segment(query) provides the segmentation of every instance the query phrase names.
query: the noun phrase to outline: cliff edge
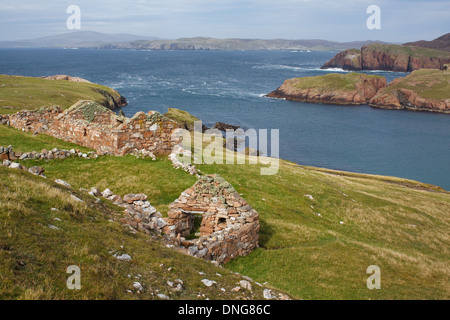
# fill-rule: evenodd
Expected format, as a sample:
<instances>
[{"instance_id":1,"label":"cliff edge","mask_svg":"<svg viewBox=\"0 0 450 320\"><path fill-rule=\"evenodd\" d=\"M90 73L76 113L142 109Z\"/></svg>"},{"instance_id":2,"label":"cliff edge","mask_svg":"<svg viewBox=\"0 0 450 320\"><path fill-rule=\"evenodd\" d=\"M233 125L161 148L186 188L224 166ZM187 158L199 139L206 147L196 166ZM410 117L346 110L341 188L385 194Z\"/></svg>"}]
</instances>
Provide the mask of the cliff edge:
<instances>
[{"instance_id":1,"label":"cliff edge","mask_svg":"<svg viewBox=\"0 0 450 320\"><path fill-rule=\"evenodd\" d=\"M428 70L425 69L414 71L406 77L397 79L391 82L389 86L380 90L374 98L370 102L370 106L385 109L403 109L417 111L425 111L446 113L450 113L450 70L441 71L439 70Z\"/></svg>"}]
</instances>

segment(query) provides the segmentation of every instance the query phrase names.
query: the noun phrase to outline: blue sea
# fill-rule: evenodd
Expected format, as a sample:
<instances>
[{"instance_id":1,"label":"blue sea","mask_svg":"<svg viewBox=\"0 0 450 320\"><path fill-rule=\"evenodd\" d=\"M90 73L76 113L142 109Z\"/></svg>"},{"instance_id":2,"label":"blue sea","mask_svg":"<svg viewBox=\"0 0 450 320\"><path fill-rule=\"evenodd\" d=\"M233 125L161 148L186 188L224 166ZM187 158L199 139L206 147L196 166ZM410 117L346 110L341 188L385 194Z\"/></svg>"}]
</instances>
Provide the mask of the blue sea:
<instances>
[{"instance_id":1,"label":"blue sea","mask_svg":"<svg viewBox=\"0 0 450 320\"><path fill-rule=\"evenodd\" d=\"M63 74L80 77L114 88L127 98L129 105L122 109L128 117L139 111L157 110L163 114L170 107L180 108L197 116L210 126L219 121L247 128L280 130L280 157L301 164L349 171L402 177L438 185L450 191L450 115L419 112L398 111L375 109L368 106L341 106L303 103L267 98L263 96L280 86L287 78L322 75L328 72L344 72L340 70L321 70L319 66L334 56L336 52L248 51L161 51L30 49L1 49L0 54L0 73L28 76ZM382 71L369 73L385 76L389 81L408 74Z\"/></svg>"}]
</instances>

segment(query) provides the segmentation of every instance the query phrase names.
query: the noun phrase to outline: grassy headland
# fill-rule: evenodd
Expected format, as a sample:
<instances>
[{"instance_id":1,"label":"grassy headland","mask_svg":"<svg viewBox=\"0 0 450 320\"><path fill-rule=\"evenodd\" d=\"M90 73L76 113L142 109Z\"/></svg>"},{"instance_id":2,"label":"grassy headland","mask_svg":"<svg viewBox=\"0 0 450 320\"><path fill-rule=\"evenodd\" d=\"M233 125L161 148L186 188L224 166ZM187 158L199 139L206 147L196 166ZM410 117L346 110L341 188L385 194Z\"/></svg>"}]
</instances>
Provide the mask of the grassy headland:
<instances>
[{"instance_id":1,"label":"grassy headland","mask_svg":"<svg viewBox=\"0 0 450 320\"><path fill-rule=\"evenodd\" d=\"M115 101L119 101L122 98L118 92L110 88L101 85L90 83L75 82L63 80L48 80L40 78L4 75L0 75L0 113L10 113L25 109L32 110L44 107L50 107L56 105L64 109L67 109L79 100L93 100L113 110Z\"/></svg>"}]
</instances>

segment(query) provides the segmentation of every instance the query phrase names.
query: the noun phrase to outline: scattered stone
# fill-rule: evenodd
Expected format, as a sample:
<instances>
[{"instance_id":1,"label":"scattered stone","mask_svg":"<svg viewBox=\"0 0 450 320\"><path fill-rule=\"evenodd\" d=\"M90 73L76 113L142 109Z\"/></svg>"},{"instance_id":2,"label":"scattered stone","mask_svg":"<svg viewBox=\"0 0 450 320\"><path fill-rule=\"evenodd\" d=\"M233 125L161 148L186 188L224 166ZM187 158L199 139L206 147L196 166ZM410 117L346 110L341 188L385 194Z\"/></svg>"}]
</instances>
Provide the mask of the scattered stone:
<instances>
[{"instance_id":1,"label":"scattered stone","mask_svg":"<svg viewBox=\"0 0 450 320\"><path fill-rule=\"evenodd\" d=\"M218 282L215 281L206 279L204 279L200 281L205 285L205 286L210 287Z\"/></svg>"},{"instance_id":2,"label":"scattered stone","mask_svg":"<svg viewBox=\"0 0 450 320\"><path fill-rule=\"evenodd\" d=\"M92 187L90 190L90 191L94 196L98 196L96 197L102 196L102 194L99 188L95 187Z\"/></svg>"},{"instance_id":3,"label":"scattered stone","mask_svg":"<svg viewBox=\"0 0 450 320\"><path fill-rule=\"evenodd\" d=\"M117 260L122 261L131 261L132 259L130 255L126 254L119 255L115 254L114 256Z\"/></svg>"},{"instance_id":4,"label":"scattered stone","mask_svg":"<svg viewBox=\"0 0 450 320\"><path fill-rule=\"evenodd\" d=\"M157 294L157 297L164 300L169 300L170 299L167 295L161 294Z\"/></svg>"},{"instance_id":5,"label":"scattered stone","mask_svg":"<svg viewBox=\"0 0 450 320\"><path fill-rule=\"evenodd\" d=\"M37 166L33 166L28 169L29 172L35 175L41 175L46 171L41 167Z\"/></svg>"},{"instance_id":6,"label":"scattered stone","mask_svg":"<svg viewBox=\"0 0 450 320\"><path fill-rule=\"evenodd\" d=\"M55 230L59 230L59 228L53 225L48 224L50 225L47 226L51 229Z\"/></svg>"},{"instance_id":7,"label":"scattered stone","mask_svg":"<svg viewBox=\"0 0 450 320\"><path fill-rule=\"evenodd\" d=\"M250 282L246 280L241 280L239 283L241 287L250 291L252 290L252 286Z\"/></svg>"},{"instance_id":8,"label":"scattered stone","mask_svg":"<svg viewBox=\"0 0 450 320\"><path fill-rule=\"evenodd\" d=\"M71 195L70 198L75 201L78 202L85 202L83 200L79 198L74 195Z\"/></svg>"},{"instance_id":9,"label":"scattered stone","mask_svg":"<svg viewBox=\"0 0 450 320\"><path fill-rule=\"evenodd\" d=\"M175 292L182 292L184 289L182 285L181 284L177 284L177 285L174 289Z\"/></svg>"},{"instance_id":10,"label":"scattered stone","mask_svg":"<svg viewBox=\"0 0 450 320\"><path fill-rule=\"evenodd\" d=\"M56 179L54 182L60 185L67 187L67 188L71 188L71 185L65 181L60 179Z\"/></svg>"},{"instance_id":11,"label":"scattered stone","mask_svg":"<svg viewBox=\"0 0 450 320\"><path fill-rule=\"evenodd\" d=\"M306 197L313 201L314 199L312 195L307 194L307 195L304 196Z\"/></svg>"},{"instance_id":12,"label":"scattered stone","mask_svg":"<svg viewBox=\"0 0 450 320\"><path fill-rule=\"evenodd\" d=\"M272 295L272 291L269 289L264 289L263 294L264 299L270 300L272 299L276 299L276 296Z\"/></svg>"},{"instance_id":13,"label":"scattered stone","mask_svg":"<svg viewBox=\"0 0 450 320\"><path fill-rule=\"evenodd\" d=\"M134 282L132 285L134 289L135 289L140 292L141 291L145 290L144 289L142 285L140 285L142 284L138 282Z\"/></svg>"},{"instance_id":14,"label":"scattered stone","mask_svg":"<svg viewBox=\"0 0 450 320\"><path fill-rule=\"evenodd\" d=\"M15 169L22 169L22 165L18 163L14 162L12 162L9 166L10 168Z\"/></svg>"},{"instance_id":15,"label":"scattered stone","mask_svg":"<svg viewBox=\"0 0 450 320\"><path fill-rule=\"evenodd\" d=\"M108 188L106 189L102 192L102 196L105 198L107 198L113 195L113 192L109 189Z\"/></svg>"}]
</instances>

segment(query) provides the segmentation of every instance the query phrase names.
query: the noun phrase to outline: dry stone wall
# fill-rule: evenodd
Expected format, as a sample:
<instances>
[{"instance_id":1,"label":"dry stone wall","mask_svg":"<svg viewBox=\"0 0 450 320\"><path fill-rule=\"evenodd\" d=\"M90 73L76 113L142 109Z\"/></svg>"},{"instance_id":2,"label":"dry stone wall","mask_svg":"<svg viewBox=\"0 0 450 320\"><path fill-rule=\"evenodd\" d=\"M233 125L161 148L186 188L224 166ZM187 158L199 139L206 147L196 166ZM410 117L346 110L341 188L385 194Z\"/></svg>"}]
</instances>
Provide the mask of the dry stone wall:
<instances>
[{"instance_id":1,"label":"dry stone wall","mask_svg":"<svg viewBox=\"0 0 450 320\"><path fill-rule=\"evenodd\" d=\"M234 189L228 182L218 175L207 175L201 177L193 186L182 193L180 197L171 204L168 213L167 224L163 231L171 237L177 239L177 243L181 248L185 248L190 254L196 256L222 264L238 256L245 256L258 246L260 224L258 214ZM194 231L196 215L201 215L199 238L191 240L185 240Z\"/></svg>"}]
</instances>

